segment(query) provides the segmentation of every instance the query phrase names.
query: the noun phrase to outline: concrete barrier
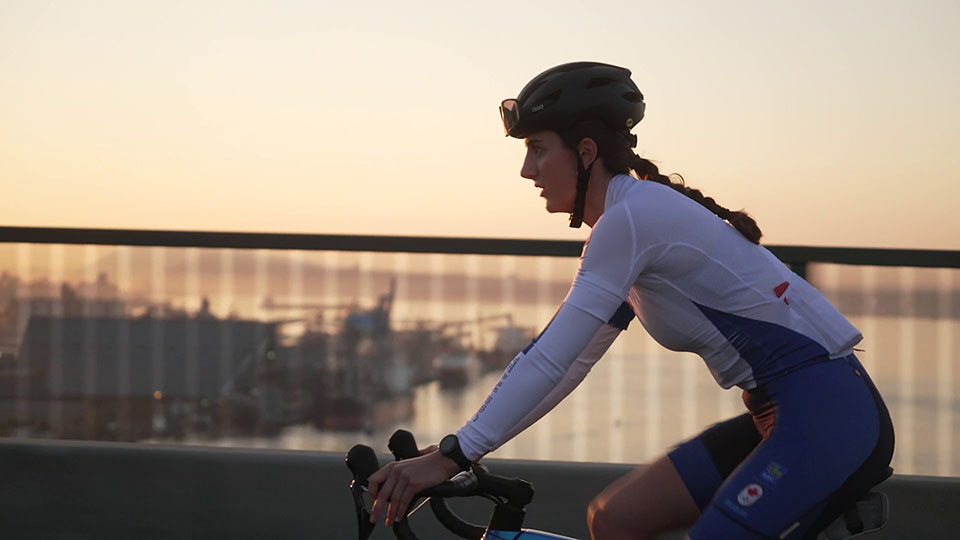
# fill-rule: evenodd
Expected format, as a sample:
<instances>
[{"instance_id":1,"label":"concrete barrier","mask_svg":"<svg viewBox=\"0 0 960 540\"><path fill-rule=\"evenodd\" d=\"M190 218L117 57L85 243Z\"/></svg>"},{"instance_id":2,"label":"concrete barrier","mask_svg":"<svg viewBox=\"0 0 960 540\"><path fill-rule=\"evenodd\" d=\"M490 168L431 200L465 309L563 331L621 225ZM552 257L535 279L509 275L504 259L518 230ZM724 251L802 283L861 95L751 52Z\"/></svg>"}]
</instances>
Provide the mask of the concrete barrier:
<instances>
[{"instance_id":1,"label":"concrete barrier","mask_svg":"<svg viewBox=\"0 0 960 540\"><path fill-rule=\"evenodd\" d=\"M68 540L157 539L356 539L356 519L347 486L350 476L340 453L331 453L110 443L0 439L0 538L51 538ZM528 509L527 526L586 539L585 510L588 501L605 486L632 468L626 465L546 462L488 459L488 467L497 474L522 477L535 483L536 497ZM896 475L880 486L891 500L891 518L886 528L869 539L952 539L960 537L960 480ZM454 537L436 524L426 506L410 522L422 540ZM473 522L486 522L492 507L488 501L453 500L451 506ZM388 539L394 536L380 524L372 538ZM662 538L681 538L680 532Z\"/></svg>"}]
</instances>

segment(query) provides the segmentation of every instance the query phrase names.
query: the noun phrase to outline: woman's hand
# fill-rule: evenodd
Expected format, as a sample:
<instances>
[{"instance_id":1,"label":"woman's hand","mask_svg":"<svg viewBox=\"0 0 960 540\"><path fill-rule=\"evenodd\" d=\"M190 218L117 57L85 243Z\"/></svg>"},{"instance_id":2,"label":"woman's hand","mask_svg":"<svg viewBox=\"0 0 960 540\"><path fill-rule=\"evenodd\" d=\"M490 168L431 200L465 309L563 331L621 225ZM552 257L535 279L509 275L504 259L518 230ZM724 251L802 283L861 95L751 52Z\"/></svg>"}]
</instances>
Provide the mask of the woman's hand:
<instances>
[{"instance_id":1,"label":"woman's hand","mask_svg":"<svg viewBox=\"0 0 960 540\"><path fill-rule=\"evenodd\" d=\"M460 470L457 464L431 447L419 457L387 464L369 477L369 492L374 501L371 511L371 522L376 522L386 508L386 519L385 523L388 527L404 518L406 510L414 495L423 490L437 485L457 474Z\"/></svg>"}]
</instances>

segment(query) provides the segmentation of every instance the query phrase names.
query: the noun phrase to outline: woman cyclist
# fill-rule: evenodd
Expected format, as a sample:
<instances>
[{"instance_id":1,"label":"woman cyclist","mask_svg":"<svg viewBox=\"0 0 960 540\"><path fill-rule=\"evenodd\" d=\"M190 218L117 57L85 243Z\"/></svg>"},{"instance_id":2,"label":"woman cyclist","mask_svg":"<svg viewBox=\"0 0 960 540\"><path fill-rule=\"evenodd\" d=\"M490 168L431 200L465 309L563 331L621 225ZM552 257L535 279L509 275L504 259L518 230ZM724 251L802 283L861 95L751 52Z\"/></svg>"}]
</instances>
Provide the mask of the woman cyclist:
<instances>
[{"instance_id":1,"label":"woman cyclist","mask_svg":"<svg viewBox=\"0 0 960 540\"><path fill-rule=\"evenodd\" d=\"M852 349L863 336L816 290L758 244L762 234L753 219L742 211L731 211L681 182L663 175L653 163L635 154L636 138L630 131L643 117L645 104L627 69L601 63L579 62L553 67L531 80L515 99L504 100L500 111L507 136L525 139L527 151L520 174L542 190L548 212L570 212L572 228L584 223L592 227L570 292L541 335L515 357L476 414L457 431L415 459L390 464L370 477L374 521L385 511L388 525L399 519L415 493L443 481L509 440L548 412L578 384L634 316L652 337L670 350L698 353L720 386L741 389L747 413L712 426L693 439L680 443L660 459L619 479L592 500L586 515L593 539L652 538L663 530L690 527L689 539L811 538L885 475L893 453L893 428L884 403Z\"/></svg>"}]
</instances>

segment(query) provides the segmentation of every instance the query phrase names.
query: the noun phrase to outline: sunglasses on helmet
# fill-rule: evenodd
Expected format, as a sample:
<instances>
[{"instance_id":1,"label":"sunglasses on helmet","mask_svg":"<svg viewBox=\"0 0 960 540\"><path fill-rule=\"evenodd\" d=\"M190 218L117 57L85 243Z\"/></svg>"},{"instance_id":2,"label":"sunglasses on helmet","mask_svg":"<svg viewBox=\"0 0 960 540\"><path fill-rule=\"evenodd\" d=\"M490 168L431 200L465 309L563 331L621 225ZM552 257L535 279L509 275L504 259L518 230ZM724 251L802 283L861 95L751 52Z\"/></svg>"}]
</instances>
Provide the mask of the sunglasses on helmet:
<instances>
[{"instance_id":1,"label":"sunglasses on helmet","mask_svg":"<svg viewBox=\"0 0 960 540\"><path fill-rule=\"evenodd\" d=\"M516 99L511 98L503 100L499 108L501 117L506 135L509 136L512 129L519 123L520 119L519 104Z\"/></svg>"}]
</instances>

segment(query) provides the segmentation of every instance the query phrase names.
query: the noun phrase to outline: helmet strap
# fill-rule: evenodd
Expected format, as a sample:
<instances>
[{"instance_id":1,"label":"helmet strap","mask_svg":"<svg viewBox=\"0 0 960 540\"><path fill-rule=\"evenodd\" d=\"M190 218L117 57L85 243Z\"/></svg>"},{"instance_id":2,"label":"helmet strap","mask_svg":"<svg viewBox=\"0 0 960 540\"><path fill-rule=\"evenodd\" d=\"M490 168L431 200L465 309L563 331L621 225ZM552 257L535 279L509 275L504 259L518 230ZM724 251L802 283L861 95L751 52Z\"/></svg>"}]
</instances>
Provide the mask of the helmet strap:
<instances>
[{"instance_id":1,"label":"helmet strap","mask_svg":"<svg viewBox=\"0 0 960 540\"><path fill-rule=\"evenodd\" d=\"M575 152L577 159L578 172L577 191L575 201L574 210L570 218L570 228L580 228L584 215L585 203L588 184L592 168L595 162L590 164L590 166L585 168L580 155Z\"/></svg>"}]
</instances>

